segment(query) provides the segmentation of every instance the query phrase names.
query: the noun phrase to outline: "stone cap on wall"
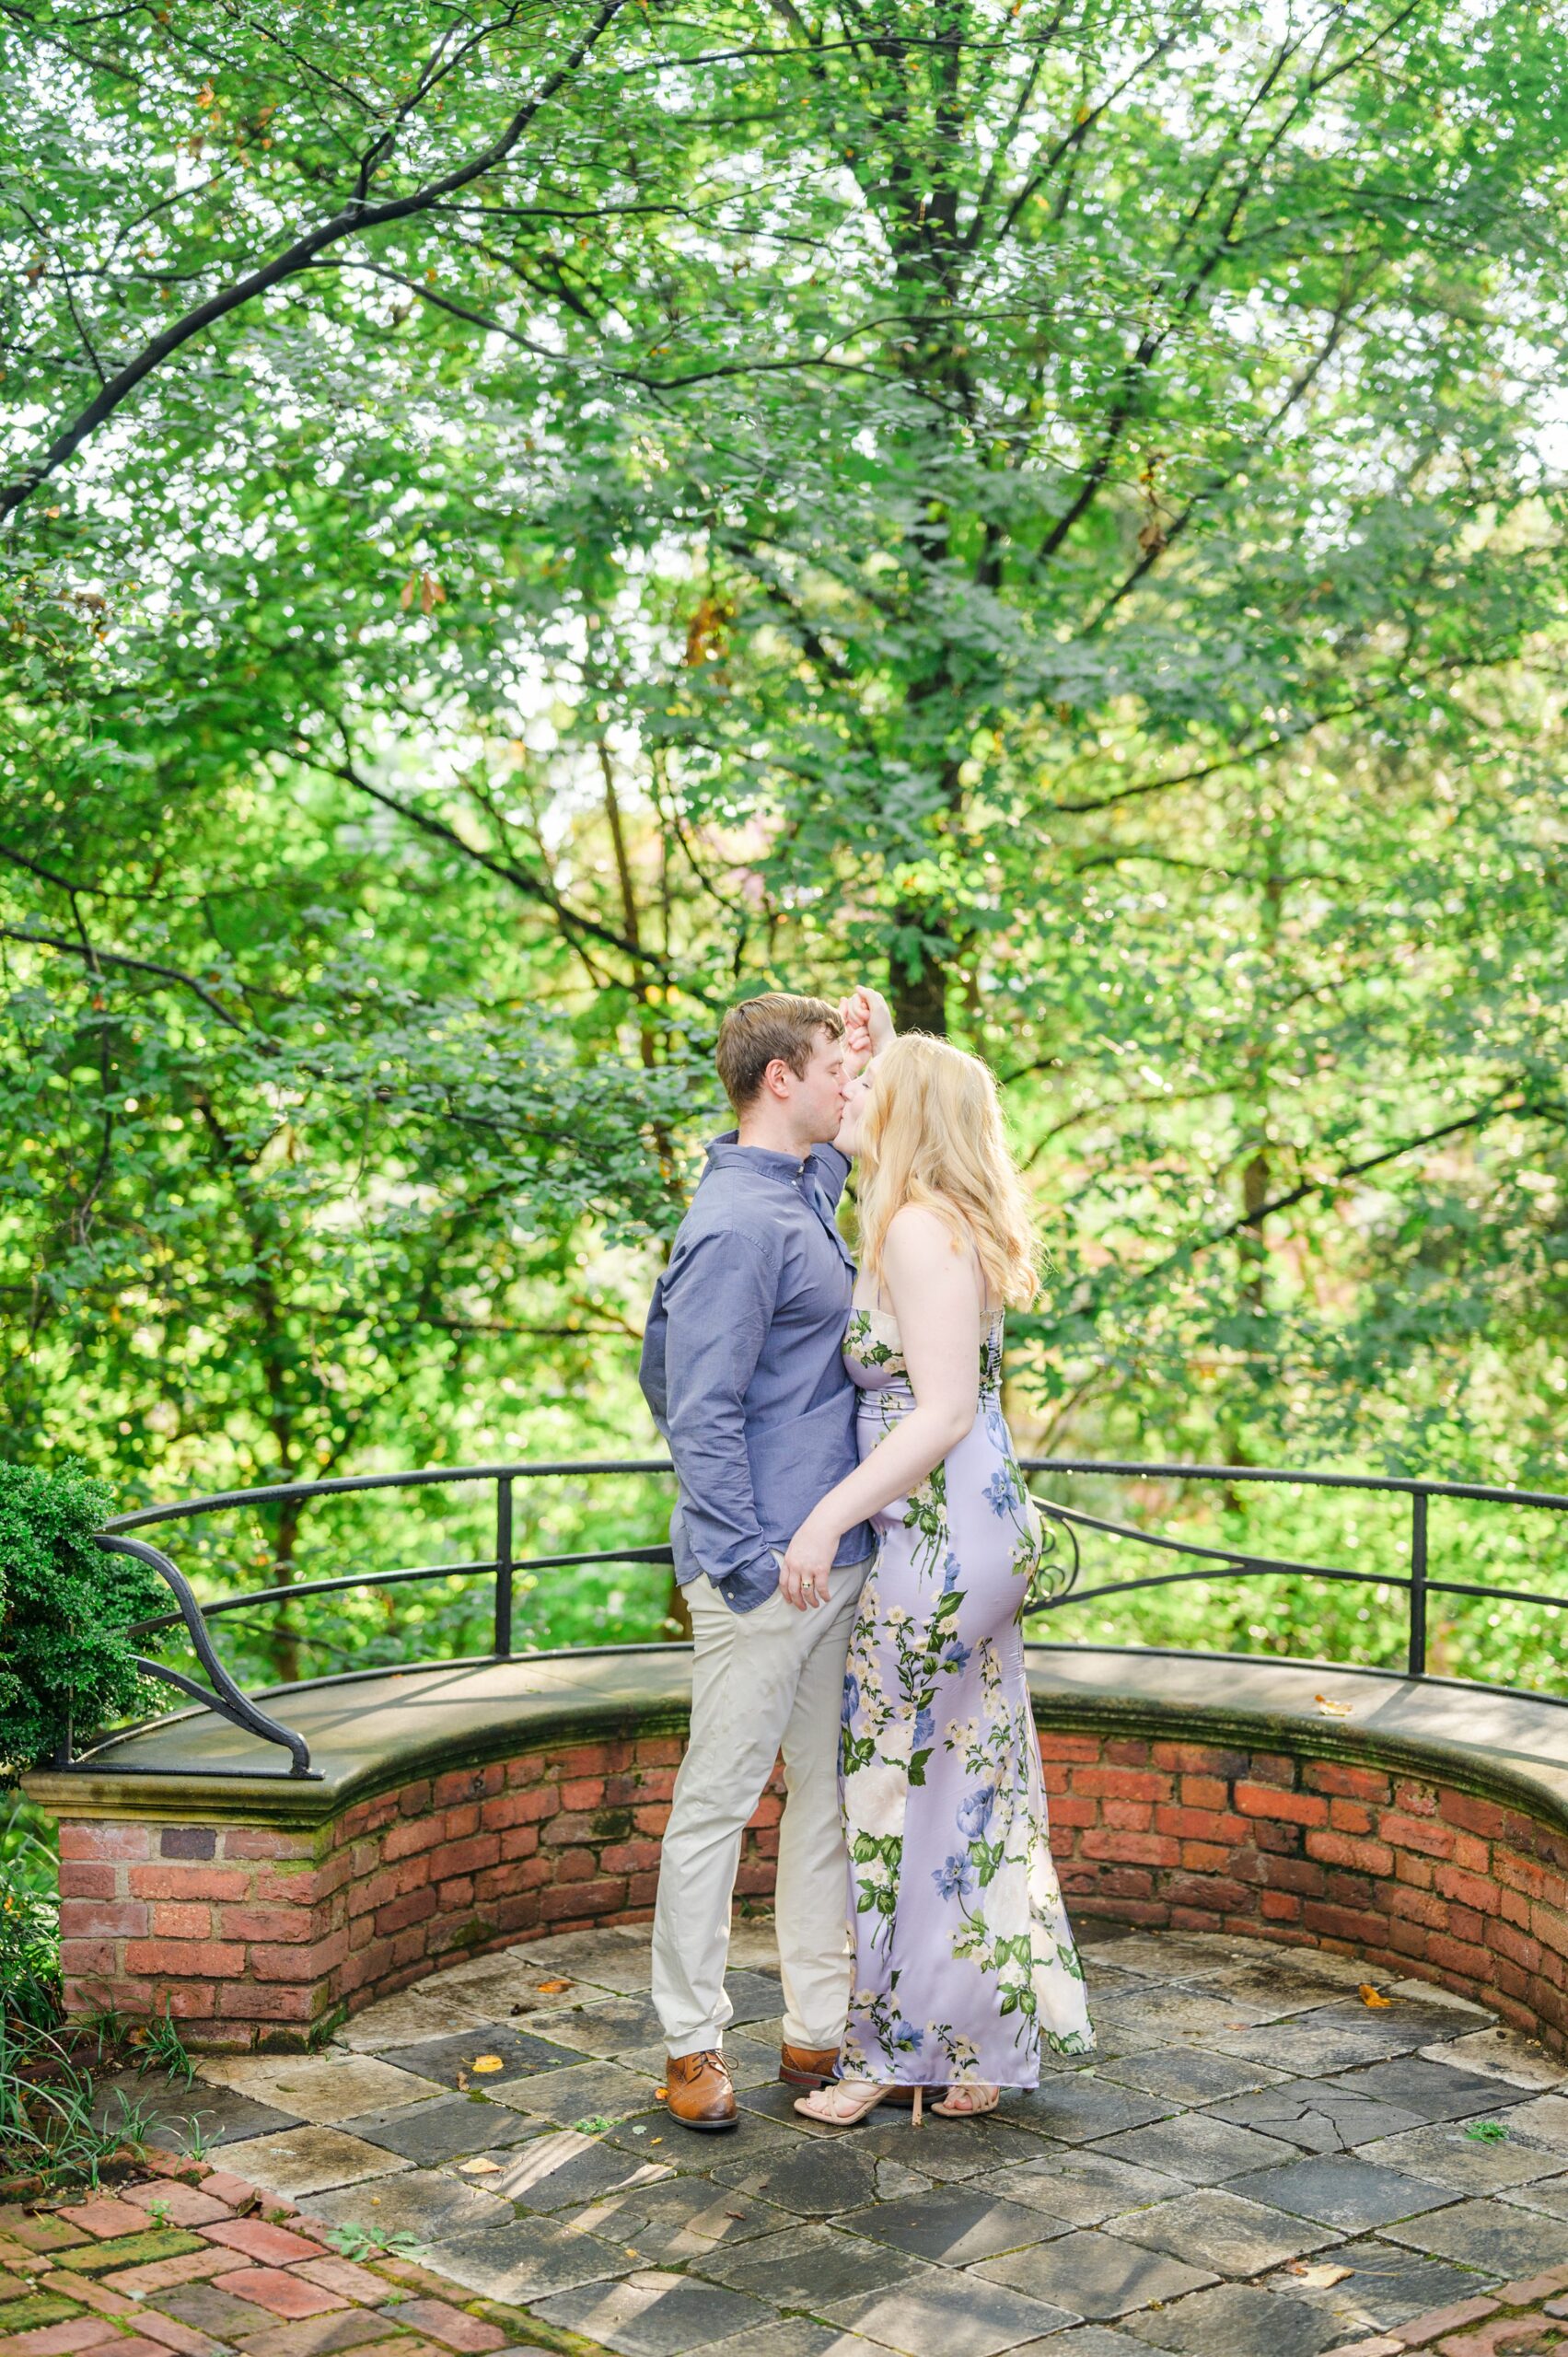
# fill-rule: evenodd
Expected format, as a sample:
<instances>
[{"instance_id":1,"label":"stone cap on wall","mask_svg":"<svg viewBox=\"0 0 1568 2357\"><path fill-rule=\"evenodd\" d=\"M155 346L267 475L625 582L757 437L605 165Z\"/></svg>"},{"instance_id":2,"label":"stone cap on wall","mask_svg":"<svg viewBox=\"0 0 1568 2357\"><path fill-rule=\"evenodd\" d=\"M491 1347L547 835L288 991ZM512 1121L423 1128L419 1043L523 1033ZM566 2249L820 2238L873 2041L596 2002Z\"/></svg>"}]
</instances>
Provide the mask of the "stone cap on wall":
<instances>
[{"instance_id":1,"label":"stone cap on wall","mask_svg":"<svg viewBox=\"0 0 1568 2357\"><path fill-rule=\"evenodd\" d=\"M275 1824L303 1829L331 1821L346 1806L425 1774L485 1765L564 1739L682 1731L690 1705L690 1647L655 1645L533 1655L501 1663L457 1663L283 1689L268 1698L308 1740L319 1781L300 1781L278 1771L276 1750L211 1713L198 1711L111 1741L86 1764L28 1777L28 1794L54 1816ZM1028 1645L1027 1657L1037 1723L1292 1753L1308 1746L1315 1756L1441 1776L1456 1787L1537 1815L1568 1821L1568 1707L1517 1691L1282 1660L1072 1646Z\"/></svg>"},{"instance_id":2,"label":"stone cap on wall","mask_svg":"<svg viewBox=\"0 0 1568 2357\"><path fill-rule=\"evenodd\" d=\"M1194 1740L1295 1752L1308 1744L1314 1757L1373 1764L1417 1774L1438 1772L1450 1785L1539 1814L1545 1802L1568 1819L1568 1702L1504 1688L1261 1657L1031 1644L1026 1650L1037 1722L1043 1727L1089 1726L1168 1739L1191 1730Z\"/></svg>"},{"instance_id":3,"label":"stone cap on wall","mask_svg":"<svg viewBox=\"0 0 1568 2357\"><path fill-rule=\"evenodd\" d=\"M279 1689L262 1696L308 1742L316 1781L290 1777L276 1748L208 1711L180 1715L111 1741L69 1771L40 1771L25 1780L29 1796L53 1815L273 1823L304 1828L328 1821L350 1805L424 1775L486 1765L560 1741L685 1730L690 1706L690 1647L652 1645L563 1651L498 1662L461 1662Z\"/></svg>"}]
</instances>

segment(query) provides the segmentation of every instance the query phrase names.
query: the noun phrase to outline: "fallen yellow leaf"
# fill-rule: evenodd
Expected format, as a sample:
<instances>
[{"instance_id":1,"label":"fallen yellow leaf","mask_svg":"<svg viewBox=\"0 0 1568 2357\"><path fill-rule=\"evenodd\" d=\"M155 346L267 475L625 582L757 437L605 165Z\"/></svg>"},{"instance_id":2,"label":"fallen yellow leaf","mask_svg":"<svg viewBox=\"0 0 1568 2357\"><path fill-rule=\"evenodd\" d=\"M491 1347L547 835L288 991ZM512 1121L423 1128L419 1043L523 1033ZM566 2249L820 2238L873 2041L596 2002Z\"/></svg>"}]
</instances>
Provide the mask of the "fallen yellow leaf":
<instances>
[{"instance_id":1,"label":"fallen yellow leaf","mask_svg":"<svg viewBox=\"0 0 1568 2357\"><path fill-rule=\"evenodd\" d=\"M486 2156L475 2156L459 2162L459 2166L461 2172L469 2174L498 2173L500 2165Z\"/></svg>"},{"instance_id":2,"label":"fallen yellow leaf","mask_svg":"<svg viewBox=\"0 0 1568 2357\"><path fill-rule=\"evenodd\" d=\"M1393 2001L1381 1993L1372 1984L1363 1984L1359 1986L1358 1992L1365 2005L1373 2008L1381 2008L1389 2006Z\"/></svg>"},{"instance_id":3,"label":"fallen yellow leaf","mask_svg":"<svg viewBox=\"0 0 1568 2357\"><path fill-rule=\"evenodd\" d=\"M475 2073L492 2073L503 2070L505 2066L502 2058L494 2055L486 2054L476 2057L470 2067Z\"/></svg>"},{"instance_id":4,"label":"fallen yellow leaf","mask_svg":"<svg viewBox=\"0 0 1568 2357\"><path fill-rule=\"evenodd\" d=\"M1321 1715L1339 1716L1349 1715L1354 1706L1351 1702L1333 1700L1320 1693L1313 1697Z\"/></svg>"},{"instance_id":5,"label":"fallen yellow leaf","mask_svg":"<svg viewBox=\"0 0 1568 2357\"><path fill-rule=\"evenodd\" d=\"M568 1980L559 1979L540 1982L539 1987L539 1993L546 1994L561 1992L570 1989L574 1984Z\"/></svg>"}]
</instances>

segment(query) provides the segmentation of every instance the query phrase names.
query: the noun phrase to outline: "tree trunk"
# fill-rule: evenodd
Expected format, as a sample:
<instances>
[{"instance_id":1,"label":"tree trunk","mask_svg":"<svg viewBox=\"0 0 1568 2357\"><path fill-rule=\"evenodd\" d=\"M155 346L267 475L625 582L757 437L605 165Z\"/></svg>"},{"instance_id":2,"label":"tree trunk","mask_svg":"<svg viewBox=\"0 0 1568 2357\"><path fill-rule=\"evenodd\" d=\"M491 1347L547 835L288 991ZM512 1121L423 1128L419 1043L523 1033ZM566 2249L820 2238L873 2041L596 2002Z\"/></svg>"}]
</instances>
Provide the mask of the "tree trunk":
<instances>
[{"instance_id":1,"label":"tree trunk","mask_svg":"<svg viewBox=\"0 0 1568 2357\"><path fill-rule=\"evenodd\" d=\"M1242 1295L1254 1310L1262 1307L1268 1254L1258 1216L1269 1199L1271 1167L1267 1143L1260 1143L1242 1169L1242 1211L1248 1225L1237 1242L1242 1271Z\"/></svg>"},{"instance_id":2,"label":"tree trunk","mask_svg":"<svg viewBox=\"0 0 1568 2357\"><path fill-rule=\"evenodd\" d=\"M303 1502L288 1498L277 1507L277 1527L272 1568L273 1585L288 1585L294 1579L296 1549ZM280 1606L271 1642L274 1670L279 1683L294 1683L300 1676L300 1631L286 1602Z\"/></svg>"},{"instance_id":3,"label":"tree trunk","mask_svg":"<svg viewBox=\"0 0 1568 2357\"><path fill-rule=\"evenodd\" d=\"M672 1642L690 1642L694 1634L683 1587L678 1582L672 1569L665 1613L666 1631Z\"/></svg>"},{"instance_id":4,"label":"tree trunk","mask_svg":"<svg viewBox=\"0 0 1568 2357\"><path fill-rule=\"evenodd\" d=\"M889 979L889 997L898 1031L918 1030L941 1038L947 1035L947 973L945 965L926 953L917 965L892 963Z\"/></svg>"}]
</instances>

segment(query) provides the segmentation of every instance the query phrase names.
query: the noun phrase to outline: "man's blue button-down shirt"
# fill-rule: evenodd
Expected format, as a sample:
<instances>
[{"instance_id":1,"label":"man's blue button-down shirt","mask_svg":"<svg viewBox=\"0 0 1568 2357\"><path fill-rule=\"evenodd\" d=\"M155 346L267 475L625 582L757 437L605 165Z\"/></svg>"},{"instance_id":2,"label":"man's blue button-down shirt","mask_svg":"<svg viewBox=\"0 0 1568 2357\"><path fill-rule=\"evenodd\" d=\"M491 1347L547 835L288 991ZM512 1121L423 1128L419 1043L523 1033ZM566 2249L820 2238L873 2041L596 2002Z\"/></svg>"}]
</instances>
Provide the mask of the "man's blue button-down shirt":
<instances>
[{"instance_id":1,"label":"man's blue button-down shirt","mask_svg":"<svg viewBox=\"0 0 1568 2357\"><path fill-rule=\"evenodd\" d=\"M832 1145L819 1146L802 1162L771 1150L739 1145L733 1132L716 1141L651 1304L640 1368L642 1389L675 1464L679 1494L670 1529L679 1583L705 1574L735 1609L745 1612L766 1601L778 1587L778 1557L811 1509L856 1465L855 1391L843 1364L842 1348L855 1268L832 1220L849 1165ZM847 1565L872 1552L873 1534L864 1522L845 1534L835 1561Z\"/></svg>"}]
</instances>

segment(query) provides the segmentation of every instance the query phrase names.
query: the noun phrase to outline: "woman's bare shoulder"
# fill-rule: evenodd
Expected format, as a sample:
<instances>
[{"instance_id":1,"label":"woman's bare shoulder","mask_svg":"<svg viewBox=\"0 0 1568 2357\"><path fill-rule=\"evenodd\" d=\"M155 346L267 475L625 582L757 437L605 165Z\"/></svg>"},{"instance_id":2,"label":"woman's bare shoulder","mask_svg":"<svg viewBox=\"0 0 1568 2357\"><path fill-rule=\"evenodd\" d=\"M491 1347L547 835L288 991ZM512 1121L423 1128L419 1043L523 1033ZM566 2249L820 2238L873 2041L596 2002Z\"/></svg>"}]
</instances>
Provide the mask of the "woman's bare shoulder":
<instances>
[{"instance_id":1,"label":"woman's bare shoulder","mask_svg":"<svg viewBox=\"0 0 1568 2357\"><path fill-rule=\"evenodd\" d=\"M952 1225L936 1211L925 1205L904 1203L889 1222L883 1246L884 1256L891 1264L913 1270L945 1266L966 1257L963 1242Z\"/></svg>"}]
</instances>

